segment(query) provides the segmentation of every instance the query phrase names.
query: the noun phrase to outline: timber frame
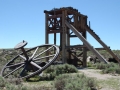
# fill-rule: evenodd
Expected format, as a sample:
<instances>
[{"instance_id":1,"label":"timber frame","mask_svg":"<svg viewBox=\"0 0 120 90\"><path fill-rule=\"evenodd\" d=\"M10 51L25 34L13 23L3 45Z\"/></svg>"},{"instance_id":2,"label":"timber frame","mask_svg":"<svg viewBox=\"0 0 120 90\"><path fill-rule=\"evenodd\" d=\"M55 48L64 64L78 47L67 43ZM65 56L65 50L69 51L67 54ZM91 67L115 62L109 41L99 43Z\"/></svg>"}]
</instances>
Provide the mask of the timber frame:
<instances>
[{"instance_id":1,"label":"timber frame","mask_svg":"<svg viewBox=\"0 0 120 90\"><path fill-rule=\"evenodd\" d=\"M92 49L92 45L91 47L87 41L86 42L87 37L86 32L87 34L87 30L104 48L101 48L107 50L116 60L120 62L120 60L111 50L107 45L103 42L102 41L97 34L95 34L91 28L90 30L90 26L87 25L87 16L82 14L72 7L63 7L61 8L55 8L49 11L45 10L44 9L45 17L45 44L49 44L49 34L53 34L54 36L54 43L56 46L56 41L57 33L61 34L60 35L60 45L59 45L61 53L61 58L63 63L67 63L74 64L76 66L78 65L78 61L80 61L84 68L85 67L87 66L86 60L87 56L87 53L88 49L94 52L99 59L103 59L103 61L108 62L100 55L101 54L97 52L95 48ZM79 38L79 35L82 35L82 38L86 40L85 41L82 41L83 43L79 45L70 46L70 38L77 37ZM71 48L74 48L72 47L82 50L82 52L78 55L82 56L82 60L79 59L79 57L77 57L75 52L72 52ZM71 26L71 24L74 28L72 30ZM75 34L74 30L78 32ZM84 43L87 42L86 44Z\"/></svg>"}]
</instances>

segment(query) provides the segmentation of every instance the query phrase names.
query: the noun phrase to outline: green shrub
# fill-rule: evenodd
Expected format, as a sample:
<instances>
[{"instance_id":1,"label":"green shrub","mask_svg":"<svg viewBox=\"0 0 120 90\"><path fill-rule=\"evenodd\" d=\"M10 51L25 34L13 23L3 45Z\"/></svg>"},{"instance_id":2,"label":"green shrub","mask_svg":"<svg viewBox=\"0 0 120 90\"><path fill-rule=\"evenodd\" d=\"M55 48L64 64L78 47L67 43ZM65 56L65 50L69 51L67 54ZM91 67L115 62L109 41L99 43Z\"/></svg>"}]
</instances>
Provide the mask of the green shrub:
<instances>
[{"instance_id":1,"label":"green shrub","mask_svg":"<svg viewBox=\"0 0 120 90\"><path fill-rule=\"evenodd\" d=\"M93 67L93 63L91 62L87 62L87 67Z\"/></svg>"},{"instance_id":2,"label":"green shrub","mask_svg":"<svg viewBox=\"0 0 120 90\"><path fill-rule=\"evenodd\" d=\"M113 63L106 64L104 63L98 63L94 66L96 66L96 69L101 69L102 71L102 73L115 73L120 74L120 68L119 64Z\"/></svg>"},{"instance_id":3,"label":"green shrub","mask_svg":"<svg viewBox=\"0 0 120 90\"><path fill-rule=\"evenodd\" d=\"M91 62L87 62L87 67L90 69L95 69L96 67L96 65Z\"/></svg>"},{"instance_id":4,"label":"green shrub","mask_svg":"<svg viewBox=\"0 0 120 90\"><path fill-rule=\"evenodd\" d=\"M52 87L40 86L38 87L33 87L27 90L57 90Z\"/></svg>"},{"instance_id":5,"label":"green shrub","mask_svg":"<svg viewBox=\"0 0 120 90\"><path fill-rule=\"evenodd\" d=\"M7 84L5 88L5 90L29 90L27 87L19 85L16 86L11 84Z\"/></svg>"},{"instance_id":6,"label":"green shrub","mask_svg":"<svg viewBox=\"0 0 120 90\"><path fill-rule=\"evenodd\" d=\"M21 80L19 79L13 79L15 78L11 79L5 79L0 76L0 90L29 90L21 84Z\"/></svg>"},{"instance_id":7,"label":"green shrub","mask_svg":"<svg viewBox=\"0 0 120 90\"><path fill-rule=\"evenodd\" d=\"M56 75L67 73L69 73L70 72L69 69L71 69L71 66L67 64L63 64L65 65L57 65L55 69L56 73ZM71 72L71 73L72 73L73 72Z\"/></svg>"},{"instance_id":8,"label":"green shrub","mask_svg":"<svg viewBox=\"0 0 120 90\"><path fill-rule=\"evenodd\" d=\"M56 77L54 82L54 86L56 89L57 90L91 90L96 88L96 82L93 78L89 78L87 77L83 74L73 75L63 74L61 75L60 75Z\"/></svg>"},{"instance_id":9,"label":"green shrub","mask_svg":"<svg viewBox=\"0 0 120 90\"><path fill-rule=\"evenodd\" d=\"M7 83L4 79L4 77L3 79L0 75L0 89L5 87Z\"/></svg>"},{"instance_id":10,"label":"green shrub","mask_svg":"<svg viewBox=\"0 0 120 90\"><path fill-rule=\"evenodd\" d=\"M66 64L62 64L64 65L52 65L44 71L46 72L44 73L50 73L55 71L59 74L68 73L77 73L78 71L76 67L72 65Z\"/></svg>"},{"instance_id":11,"label":"green shrub","mask_svg":"<svg viewBox=\"0 0 120 90\"><path fill-rule=\"evenodd\" d=\"M5 80L7 80L7 82L8 82L15 85L21 85L22 83L22 79L18 78L9 78Z\"/></svg>"},{"instance_id":12,"label":"green shrub","mask_svg":"<svg viewBox=\"0 0 120 90\"><path fill-rule=\"evenodd\" d=\"M107 66L107 64L106 64L102 62L103 63L96 63L95 67L97 68L95 69L105 69Z\"/></svg>"},{"instance_id":13,"label":"green shrub","mask_svg":"<svg viewBox=\"0 0 120 90\"><path fill-rule=\"evenodd\" d=\"M54 73L50 73L49 76L49 80L53 80L56 76L56 72L52 72Z\"/></svg>"},{"instance_id":14,"label":"green shrub","mask_svg":"<svg viewBox=\"0 0 120 90\"><path fill-rule=\"evenodd\" d=\"M40 80L53 80L55 77L61 75L59 74L72 73L77 73L78 71L76 67L72 65L66 64L62 64L64 65L52 65L44 71L43 77L42 75L40 78Z\"/></svg>"},{"instance_id":15,"label":"green shrub","mask_svg":"<svg viewBox=\"0 0 120 90\"><path fill-rule=\"evenodd\" d=\"M111 67L107 68L101 71L104 73L115 73L115 68L114 67Z\"/></svg>"},{"instance_id":16,"label":"green shrub","mask_svg":"<svg viewBox=\"0 0 120 90\"><path fill-rule=\"evenodd\" d=\"M63 68L65 73L77 73L78 71L76 67L74 65L64 64Z\"/></svg>"},{"instance_id":17,"label":"green shrub","mask_svg":"<svg viewBox=\"0 0 120 90\"><path fill-rule=\"evenodd\" d=\"M120 67L118 68L116 68L116 73L119 74L120 74Z\"/></svg>"},{"instance_id":18,"label":"green shrub","mask_svg":"<svg viewBox=\"0 0 120 90\"><path fill-rule=\"evenodd\" d=\"M50 73L55 71L55 66L53 65L49 66L44 72L46 73Z\"/></svg>"},{"instance_id":19,"label":"green shrub","mask_svg":"<svg viewBox=\"0 0 120 90\"><path fill-rule=\"evenodd\" d=\"M10 84L7 84L5 88L7 90L16 90L16 87ZM20 89L19 88L19 90L20 90Z\"/></svg>"}]
</instances>

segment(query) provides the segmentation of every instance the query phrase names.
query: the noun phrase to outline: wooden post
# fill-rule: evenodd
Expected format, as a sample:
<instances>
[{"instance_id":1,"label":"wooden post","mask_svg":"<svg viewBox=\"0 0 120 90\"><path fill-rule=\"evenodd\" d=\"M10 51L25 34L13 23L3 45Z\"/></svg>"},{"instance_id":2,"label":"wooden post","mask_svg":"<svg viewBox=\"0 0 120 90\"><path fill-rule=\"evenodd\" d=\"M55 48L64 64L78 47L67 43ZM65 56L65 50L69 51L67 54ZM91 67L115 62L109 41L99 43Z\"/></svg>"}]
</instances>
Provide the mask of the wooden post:
<instances>
[{"instance_id":1,"label":"wooden post","mask_svg":"<svg viewBox=\"0 0 120 90\"><path fill-rule=\"evenodd\" d=\"M56 33L54 31L54 43L56 46ZM58 18L55 18L54 21L54 25L55 23L56 24L56 19ZM56 25L55 26L56 29Z\"/></svg>"},{"instance_id":2,"label":"wooden post","mask_svg":"<svg viewBox=\"0 0 120 90\"><path fill-rule=\"evenodd\" d=\"M45 44L48 44L49 43L49 39L48 30L48 13L45 13Z\"/></svg>"},{"instance_id":3,"label":"wooden post","mask_svg":"<svg viewBox=\"0 0 120 90\"><path fill-rule=\"evenodd\" d=\"M63 10L62 13L62 59L63 63L66 63L66 47L65 49L66 45L66 32L65 19L65 14L66 10Z\"/></svg>"},{"instance_id":4,"label":"wooden post","mask_svg":"<svg viewBox=\"0 0 120 90\"><path fill-rule=\"evenodd\" d=\"M48 27L48 13L45 13L45 44L49 44L49 40ZM48 53L48 52L46 52L45 54L47 57ZM46 58L46 61L50 60L48 59L50 58ZM48 48L47 46L46 49Z\"/></svg>"},{"instance_id":5,"label":"wooden post","mask_svg":"<svg viewBox=\"0 0 120 90\"><path fill-rule=\"evenodd\" d=\"M66 38L67 42L66 40L66 46L70 46L70 39L69 32L70 34L70 29L67 29L67 34ZM67 58L68 60L72 58L69 56L71 56L70 52L67 52L68 57ZM68 61L67 62L68 64Z\"/></svg>"},{"instance_id":6,"label":"wooden post","mask_svg":"<svg viewBox=\"0 0 120 90\"><path fill-rule=\"evenodd\" d=\"M56 33L54 33L54 43L56 46Z\"/></svg>"},{"instance_id":7,"label":"wooden post","mask_svg":"<svg viewBox=\"0 0 120 90\"><path fill-rule=\"evenodd\" d=\"M87 67L87 50L85 46L83 49L83 67ZM86 31L82 33L83 36L86 40ZM85 45L84 42L83 45Z\"/></svg>"},{"instance_id":8,"label":"wooden post","mask_svg":"<svg viewBox=\"0 0 120 90\"><path fill-rule=\"evenodd\" d=\"M60 32L60 52L62 49L62 32ZM62 25L62 17L60 17L60 22L61 20L60 25Z\"/></svg>"}]
</instances>

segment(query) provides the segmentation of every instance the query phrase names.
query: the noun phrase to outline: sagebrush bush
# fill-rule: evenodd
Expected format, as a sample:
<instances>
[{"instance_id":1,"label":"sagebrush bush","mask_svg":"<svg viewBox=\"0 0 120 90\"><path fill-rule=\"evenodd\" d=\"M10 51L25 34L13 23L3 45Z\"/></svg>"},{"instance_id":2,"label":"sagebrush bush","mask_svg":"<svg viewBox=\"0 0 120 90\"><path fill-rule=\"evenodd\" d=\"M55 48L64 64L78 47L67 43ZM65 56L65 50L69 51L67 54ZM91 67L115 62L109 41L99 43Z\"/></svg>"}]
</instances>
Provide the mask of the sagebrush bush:
<instances>
[{"instance_id":1,"label":"sagebrush bush","mask_svg":"<svg viewBox=\"0 0 120 90\"><path fill-rule=\"evenodd\" d=\"M16 86L11 84L7 84L5 88L5 90L29 90L27 87L19 85Z\"/></svg>"},{"instance_id":2,"label":"sagebrush bush","mask_svg":"<svg viewBox=\"0 0 120 90\"><path fill-rule=\"evenodd\" d=\"M53 65L49 66L44 72L46 73L50 73L55 71L55 66Z\"/></svg>"},{"instance_id":3,"label":"sagebrush bush","mask_svg":"<svg viewBox=\"0 0 120 90\"><path fill-rule=\"evenodd\" d=\"M45 70L45 73L50 73L56 71L59 73L57 74L61 73L59 74L66 73L77 73L78 71L76 67L72 65L67 64L64 64L60 65L52 65Z\"/></svg>"},{"instance_id":4,"label":"sagebrush bush","mask_svg":"<svg viewBox=\"0 0 120 90\"><path fill-rule=\"evenodd\" d=\"M118 68L116 68L116 73L119 74L120 74L120 67Z\"/></svg>"},{"instance_id":5,"label":"sagebrush bush","mask_svg":"<svg viewBox=\"0 0 120 90\"><path fill-rule=\"evenodd\" d=\"M4 80L4 77L3 79L0 75L0 89L6 87L4 86L8 83Z\"/></svg>"},{"instance_id":6,"label":"sagebrush bush","mask_svg":"<svg viewBox=\"0 0 120 90\"><path fill-rule=\"evenodd\" d=\"M64 65L52 65L44 71L43 77L42 75L40 78L40 80L53 80L55 77L61 75L59 74L72 73L77 73L78 71L76 67L72 65L66 64L62 64Z\"/></svg>"},{"instance_id":7,"label":"sagebrush bush","mask_svg":"<svg viewBox=\"0 0 120 90\"><path fill-rule=\"evenodd\" d=\"M91 62L87 62L87 67L91 69L95 69L96 67L96 65Z\"/></svg>"},{"instance_id":8,"label":"sagebrush bush","mask_svg":"<svg viewBox=\"0 0 120 90\"><path fill-rule=\"evenodd\" d=\"M105 68L105 69L101 71L104 73L115 73L115 68L114 67L108 67L110 68Z\"/></svg>"},{"instance_id":9,"label":"sagebrush bush","mask_svg":"<svg viewBox=\"0 0 120 90\"><path fill-rule=\"evenodd\" d=\"M27 88L22 85L20 80L18 79L13 79L15 78L11 79L5 79L0 76L0 90L29 90Z\"/></svg>"},{"instance_id":10,"label":"sagebrush bush","mask_svg":"<svg viewBox=\"0 0 120 90\"><path fill-rule=\"evenodd\" d=\"M102 62L100 63L96 63L95 67L97 68L95 69L105 69L107 66L108 65Z\"/></svg>"},{"instance_id":11,"label":"sagebrush bush","mask_svg":"<svg viewBox=\"0 0 120 90\"><path fill-rule=\"evenodd\" d=\"M12 84L18 85L22 84L22 82L23 80L19 78L9 78L5 80L8 80L6 81Z\"/></svg>"},{"instance_id":12,"label":"sagebrush bush","mask_svg":"<svg viewBox=\"0 0 120 90\"><path fill-rule=\"evenodd\" d=\"M34 87L36 86L30 88L27 90L57 90L53 87L40 86Z\"/></svg>"},{"instance_id":13,"label":"sagebrush bush","mask_svg":"<svg viewBox=\"0 0 120 90\"><path fill-rule=\"evenodd\" d=\"M56 89L57 90L90 90L95 89L97 85L96 86L96 81L92 78L87 77L83 74L73 75L64 74L60 75L56 77L54 82L54 86Z\"/></svg>"},{"instance_id":14,"label":"sagebrush bush","mask_svg":"<svg viewBox=\"0 0 120 90\"><path fill-rule=\"evenodd\" d=\"M119 64L113 63L106 64L104 63L98 63L95 65L96 69L101 69L103 73L115 73L120 74L120 68Z\"/></svg>"}]
</instances>

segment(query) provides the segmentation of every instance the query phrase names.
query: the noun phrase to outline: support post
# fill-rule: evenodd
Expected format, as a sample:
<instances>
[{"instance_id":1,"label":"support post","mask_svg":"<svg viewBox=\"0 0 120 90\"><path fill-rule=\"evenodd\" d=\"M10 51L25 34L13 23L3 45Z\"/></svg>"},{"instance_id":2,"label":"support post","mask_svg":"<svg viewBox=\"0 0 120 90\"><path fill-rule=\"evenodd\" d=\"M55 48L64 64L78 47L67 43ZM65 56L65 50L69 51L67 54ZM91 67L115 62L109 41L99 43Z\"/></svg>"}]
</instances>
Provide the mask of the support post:
<instances>
[{"instance_id":1,"label":"support post","mask_svg":"<svg viewBox=\"0 0 120 90\"><path fill-rule=\"evenodd\" d=\"M63 63L66 63L66 47L65 49L66 45L66 31L65 20L66 16L65 18L66 14L65 15L66 10L63 10L62 13L62 59Z\"/></svg>"},{"instance_id":2,"label":"support post","mask_svg":"<svg viewBox=\"0 0 120 90\"><path fill-rule=\"evenodd\" d=\"M56 46L56 33L54 33L54 43Z\"/></svg>"},{"instance_id":3,"label":"support post","mask_svg":"<svg viewBox=\"0 0 120 90\"><path fill-rule=\"evenodd\" d=\"M54 31L54 43L56 46L56 33ZM55 23L56 24L56 19L55 17L54 21L54 25ZM55 26L56 29L56 25Z\"/></svg>"},{"instance_id":4,"label":"support post","mask_svg":"<svg viewBox=\"0 0 120 90\"><path fill-rule=\"evenodd\" d=\"M49 39L48 30L48 13L45 13L45 44L48 44L49 43Z\"/></svg>"},{"instance_id":5,"label":"support post","mask_svg":"<svg viewBox=\"0 0 120 90\"><path fill-rule=\"evenodd\" d=\"M49 44L49 40L48 29L48 13L45 13L45 44ZM48 53L48 52L46 52L45 54L47 57ZM46 58L46 61L50 60L48 59L50 58ZM48 48L47 46L46 49Z\"/></svg>"},{"instance_id":6,"label":"support post","mask_svg":"<svg viewBox=\"0 0 120 90\"><path fill-rule=\"evenodd\" d=\"M70 46L70 39L69 35L70 31L71 30L67 29L67 37L66 35L67 40L66 43L67 41L66 46ZM71 56L70 52L67 52L68 56L67 60L68 59L68 60L72 57L69 56ZM68 62L69 61L67 61L67 62Z\"/></svg>"},{"instance_id":7,"label":"support post","mask_svg":"<svg viewBox=\"0 0 120 90\"><path fill-rule=\"evenodd\" d=\"M87 48L85 47L83 49L83 67L87 67ZM83 25L84 29L84 33L83 31L82 35L86 40L87 38L86 32L85 25L87 25L87 18L84 17L83 20L84 18L83 22L84 21ZM84 47L85 45L85 43L83 43Z\"/></svg>"},{"instance_id":8,"label":"support post","mask_svg":"<svg viewBox=\"0 0 120 90\"><path fill-rule=\"evenodd\" d=\"M86 62L87 58L87 51L86 47L83 47L83 67L87 67L87 60ZM83 36L86 40L86 31L82 33ZM85 46L84 42L83 45L84 46Z\"/></svg>"}]
</instances>

